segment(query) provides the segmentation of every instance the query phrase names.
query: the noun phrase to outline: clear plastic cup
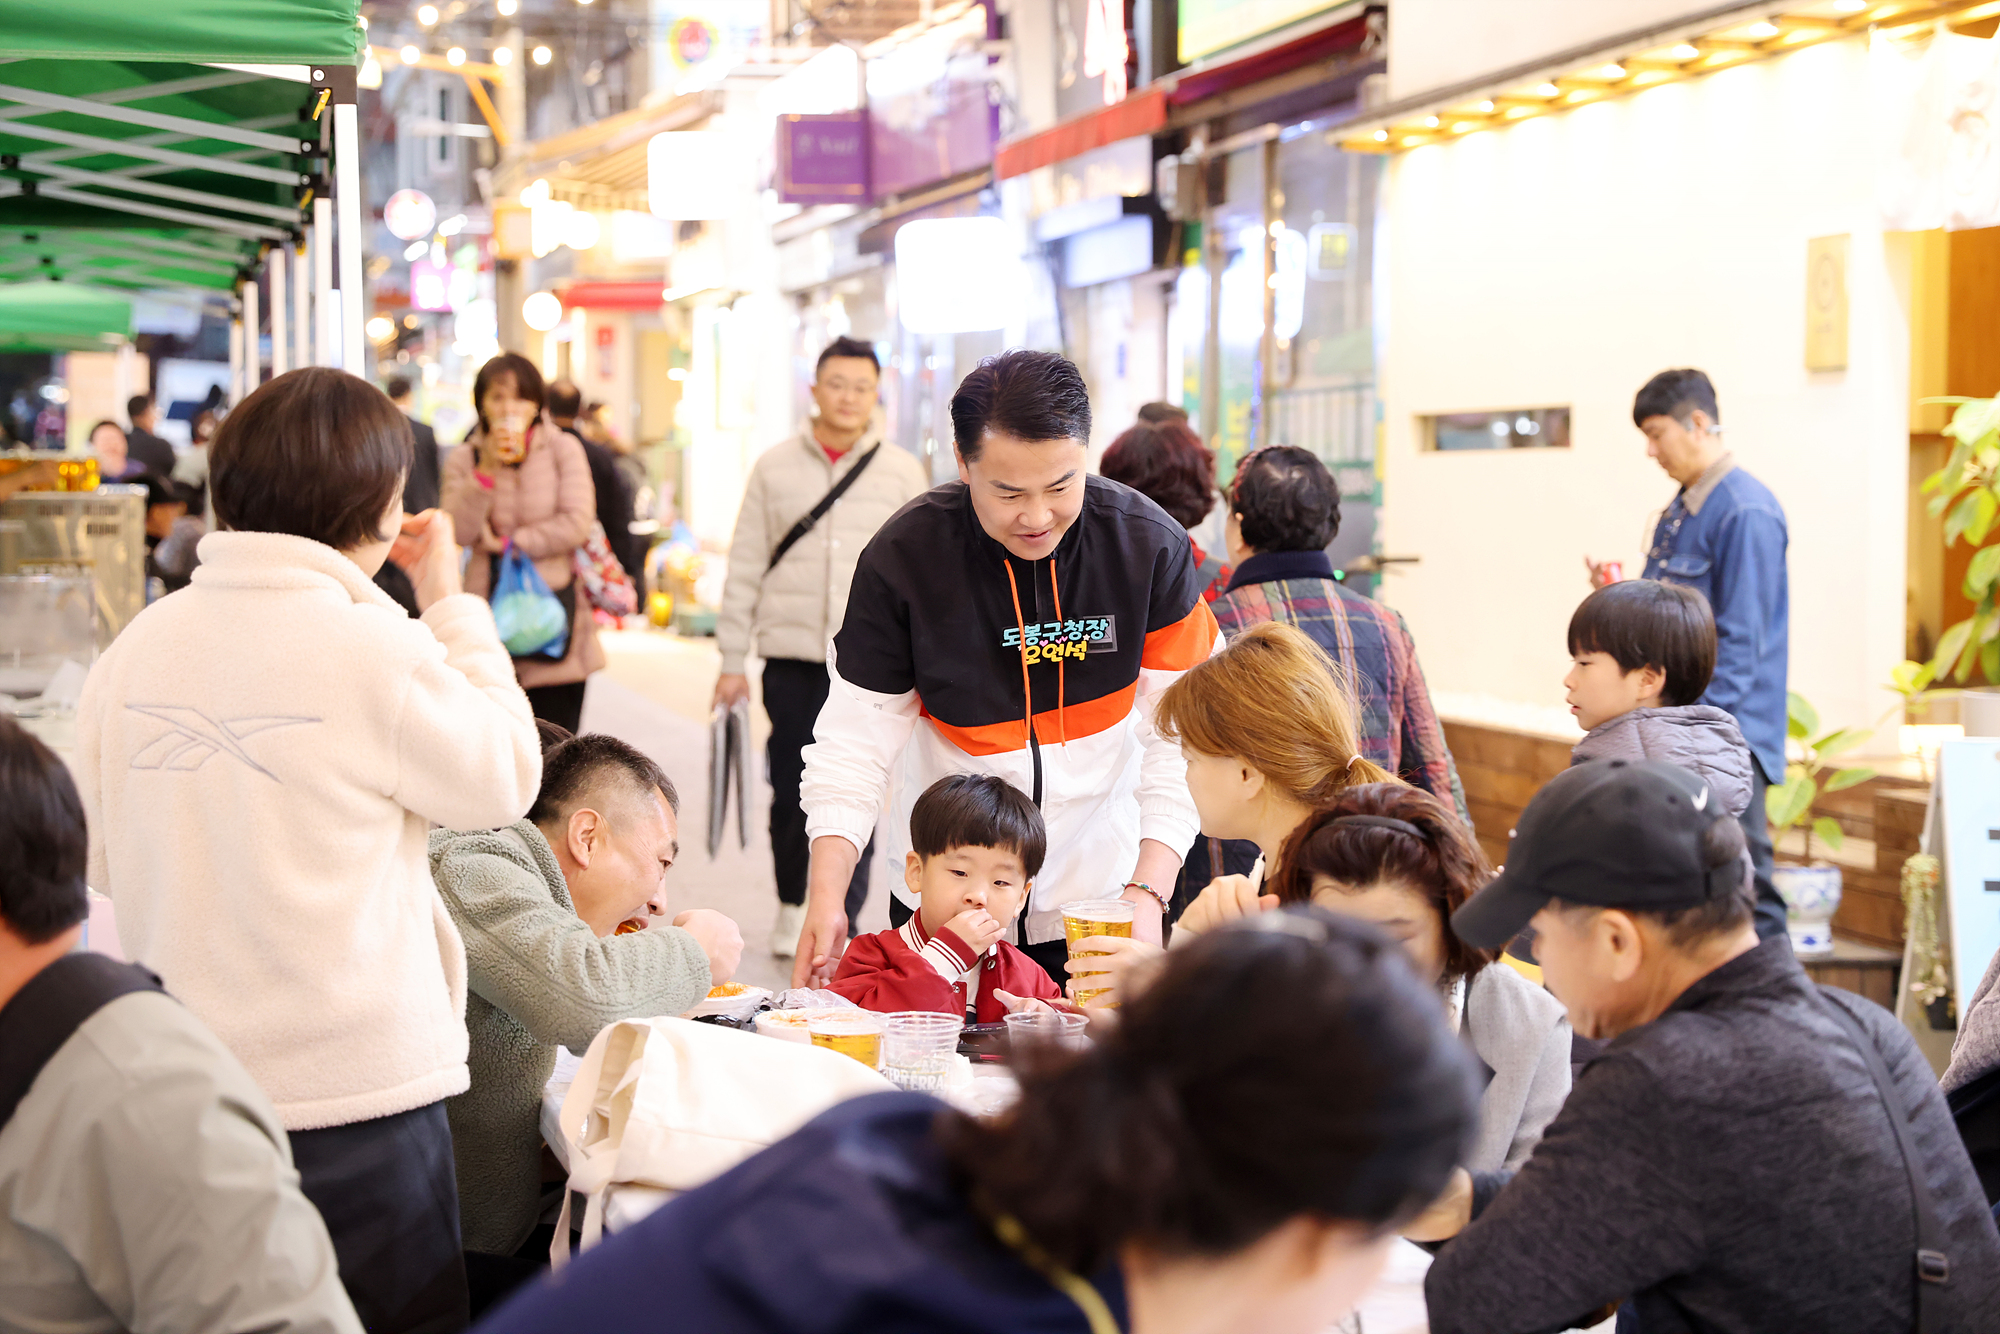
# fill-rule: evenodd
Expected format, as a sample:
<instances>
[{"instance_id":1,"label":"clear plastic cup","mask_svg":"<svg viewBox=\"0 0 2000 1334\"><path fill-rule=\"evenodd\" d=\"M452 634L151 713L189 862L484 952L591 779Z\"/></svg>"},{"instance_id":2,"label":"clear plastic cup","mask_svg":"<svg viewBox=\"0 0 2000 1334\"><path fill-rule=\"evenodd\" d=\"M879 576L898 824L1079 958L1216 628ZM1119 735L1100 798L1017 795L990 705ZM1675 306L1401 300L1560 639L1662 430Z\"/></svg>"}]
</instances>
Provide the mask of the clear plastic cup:
<instances>
[{"instance_id":1,"label":"clear plastic cup","mask_svg":"<svg viewBox=\"0 0 2000 1334\"><path fill-rule=\"evenodd\" d=\"M957 1016L932 1012L896 1012L884 1017L881 1050L881 1071L897 1087L911 1091L939 1092L947 1081L964 1021Z\"/></svg>"},{"instance_id":2,"label":"clear plastic cup","mask_svg":"<svg viewBox=\"0 0 2000 1334\"><path fill-rule=\"evenodd\" d=\"M1132 937L1135 903L1126 899L1080 901L1063 905L1062 913L1069 959L1104 957L1102 951L1076 949L1076 942L1087 937ZM1086 987L1084 979L1096 974L1072 974L1069 990L1071 1001L1083 1006L1108 987Z\"/></svg>"},{"instance_id":3,"label":"clear plastic cup","mask_svg":"<svg viewBox=\"0 0 2000 1334\"><path fill-rule=\"evenodd\" d=\"M846 1055L873 1069L881 1065L882 1020L880 1016L866 1011L836 1011L816 1016L808 1022L808 1032L811 1043Z\"/></svg>"},{"instance_id":4,"label":"clear plastic cup","mask_svg":"<svg viewBox=\"0 0 2000 1334\"><path fill-rule=\"evenodd\" d=\"M1011 1050L1016 1051L1038 1044L1051 1044L1072 1049L1079 1049L1087 1045L1087 1018L1082 1015L1050 1010L1020 1011L1007 1015L1004 1020Z\"/></svg>"}]
</instances>

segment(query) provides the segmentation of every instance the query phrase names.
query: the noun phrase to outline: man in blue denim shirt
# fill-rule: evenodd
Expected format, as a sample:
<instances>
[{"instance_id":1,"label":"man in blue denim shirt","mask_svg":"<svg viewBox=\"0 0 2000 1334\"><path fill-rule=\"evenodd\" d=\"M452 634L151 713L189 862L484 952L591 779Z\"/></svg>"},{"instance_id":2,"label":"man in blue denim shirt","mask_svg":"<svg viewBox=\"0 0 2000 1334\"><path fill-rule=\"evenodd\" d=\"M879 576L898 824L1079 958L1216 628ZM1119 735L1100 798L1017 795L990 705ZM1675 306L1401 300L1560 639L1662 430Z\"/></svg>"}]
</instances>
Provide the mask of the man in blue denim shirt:
<instances>
[{"instance_id":1,"label":"man in blue denim shirt","mask_svg":"<svg viewBox=\"0 0 2000 1334\"><path fill-rule=\"evenodd\" d=\"M1682 488L1658 520L1648 552L1644 577L1693 587L1710 601L1717 629L1715 672L1700 701L1733 714L1757 763L1752 799L1742 818L1756 872L1756 926L1760 938L1785 935L1785 909L1772 884L1773 855L1763 790L1784 775L1787 720L1788 613L1787 526L1783 510L1770 489L1734 464L1722 441L1716 395L1708 375L1694 368L1659 372L1636 395L1632 418L1648 440L1648 453Z\"/></svg>"}]
</instances>

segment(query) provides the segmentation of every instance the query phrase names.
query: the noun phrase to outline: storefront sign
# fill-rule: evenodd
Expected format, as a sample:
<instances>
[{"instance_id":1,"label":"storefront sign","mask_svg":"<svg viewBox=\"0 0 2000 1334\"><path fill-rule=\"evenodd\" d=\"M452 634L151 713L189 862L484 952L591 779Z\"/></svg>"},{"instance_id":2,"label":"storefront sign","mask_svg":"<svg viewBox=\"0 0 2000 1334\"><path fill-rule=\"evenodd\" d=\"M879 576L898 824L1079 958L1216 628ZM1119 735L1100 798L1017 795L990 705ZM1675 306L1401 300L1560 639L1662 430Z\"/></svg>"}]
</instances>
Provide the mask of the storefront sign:
<instances>
[{"instance_id":1,"label":"storefront sign","mask_svg":"<svg viewBox=\"0 0 2000 1334\"><path fill-rule=\"evenodd\" d=\"M989 10L977 4L958 17L936 25L923 34L867 62L871 185L877 199L984 167L993 161L998 109L989 95L989 58L983 50L988 36Z\"/></svg>"},{"instance_id":2,"label":"storefront sign","mask_svg":"<svg viewBox=\"0 0 2000 1334\"><path fill-rule=\"evenodd\" d=\"M595 363L597 379L610 380L615 378L614 358L616 343L616 327L608 323L599 323L594 327Z\"/></svg>"},{"instance_id":3,"label":"storefront sign","mask_svg":"<svg viewBox=\"0 0 2000 1334\"><path fill-rule=\"evenodd\" d=\"M1179 0L1178 55L1185 64L1334 7L1332 0Z\"/></svg>"},{"instance_id":4,"label":"storefront sign","mask_svg":"<svg viewBox=\"0 0 2000 1334\"><path fill-rule=\"evenodd\" d=\"M821 115L788 115L778 118L778 191L782 202L803 204L866 203L869 197L868 145L868 117L861 111Z\"/></svg>"},{"instance_id":5,"label":"storefront sign","mask_svg":"<svg viewBox=\"0 0 2000 1334\"><path fill-rule=\"evenodd\" d=\"M1807 322L1805 356L1806 368L1811 371L1844 370L1848 364L1848 301L1846 283L1849 236L1812 237L1808 242Z\"/></svg>"}]
</instances>

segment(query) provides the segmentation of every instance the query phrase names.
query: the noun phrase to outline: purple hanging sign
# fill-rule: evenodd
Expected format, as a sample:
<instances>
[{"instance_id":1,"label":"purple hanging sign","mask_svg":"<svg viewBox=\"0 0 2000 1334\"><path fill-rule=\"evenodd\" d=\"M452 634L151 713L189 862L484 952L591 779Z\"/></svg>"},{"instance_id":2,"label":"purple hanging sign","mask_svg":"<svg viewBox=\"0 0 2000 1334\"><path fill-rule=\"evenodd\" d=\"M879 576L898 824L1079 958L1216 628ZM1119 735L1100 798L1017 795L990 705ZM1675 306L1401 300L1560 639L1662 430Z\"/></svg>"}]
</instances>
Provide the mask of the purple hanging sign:
<instances>
[{"instance_id":1,"label":"purple hanging sign","mask_svg":"<svg viewBox=\"0 0 2000 1334\"><path fill-rule=\"evenodd\" d=\"M787 115L779 117L778 166L780 200L795 204L870 203L869 131L866 111L818 115Z\"/></svg>"}]
</instances>

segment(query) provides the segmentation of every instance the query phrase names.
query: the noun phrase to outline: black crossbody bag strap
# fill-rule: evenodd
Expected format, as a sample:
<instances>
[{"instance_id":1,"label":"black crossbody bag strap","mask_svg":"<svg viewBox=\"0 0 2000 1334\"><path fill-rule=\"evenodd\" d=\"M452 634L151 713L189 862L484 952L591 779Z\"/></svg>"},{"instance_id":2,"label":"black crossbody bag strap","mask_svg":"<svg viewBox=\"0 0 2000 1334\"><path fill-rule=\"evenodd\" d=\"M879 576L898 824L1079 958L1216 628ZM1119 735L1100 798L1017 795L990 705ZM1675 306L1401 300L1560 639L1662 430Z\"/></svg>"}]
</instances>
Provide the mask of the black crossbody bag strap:
<instances>
[{"instance_id":1,"label":"black crossbody bag strap","mask_svg":"<svg viewBox=\"0 0 2000 1334\"><path fill-rule=\"evenodd\" d=\"M67 954L38 973L0 1009L0 1127L4 1127L47 1063L87 1019L111 1001L136 991L163 989L158 978L140 966L122 963L102 954L79 952Z\"/></svg>"},{"instance_id":2,"label":"black crossbody bag strap","mask_svg":"<svg viewBox=\"0 0 2000 1334\"><path fill-rule=\"evenodd\" d=\"M1821 993L1821 1003L1835 1016L1861 1054L1888 1113L1909 1182L1915 1216L1917 1248L1914 1254L1914 1308L1916 1334L1934 1334L1938 1318L1930 1296L1931 1289L1949 1282L1950 1269L1943 1226L1908 1125L1909 1114L1880 1053L1864 1025L1840 1003Z\"/></svg>"},{"instance_id":3,"label":"black crossbody bag strap","mask_svg":"<svg viewBox=\"0 0 2000 1334\"><path fill-rule=\"evenodd\" d=\"M854 483L873 460L883 446L879 442L861 456L847 474L840 478L812 509L789 530L775 548L767 565L766 573L776 566L788 551L808 533Z\"/></svg>"}]
</instances>

